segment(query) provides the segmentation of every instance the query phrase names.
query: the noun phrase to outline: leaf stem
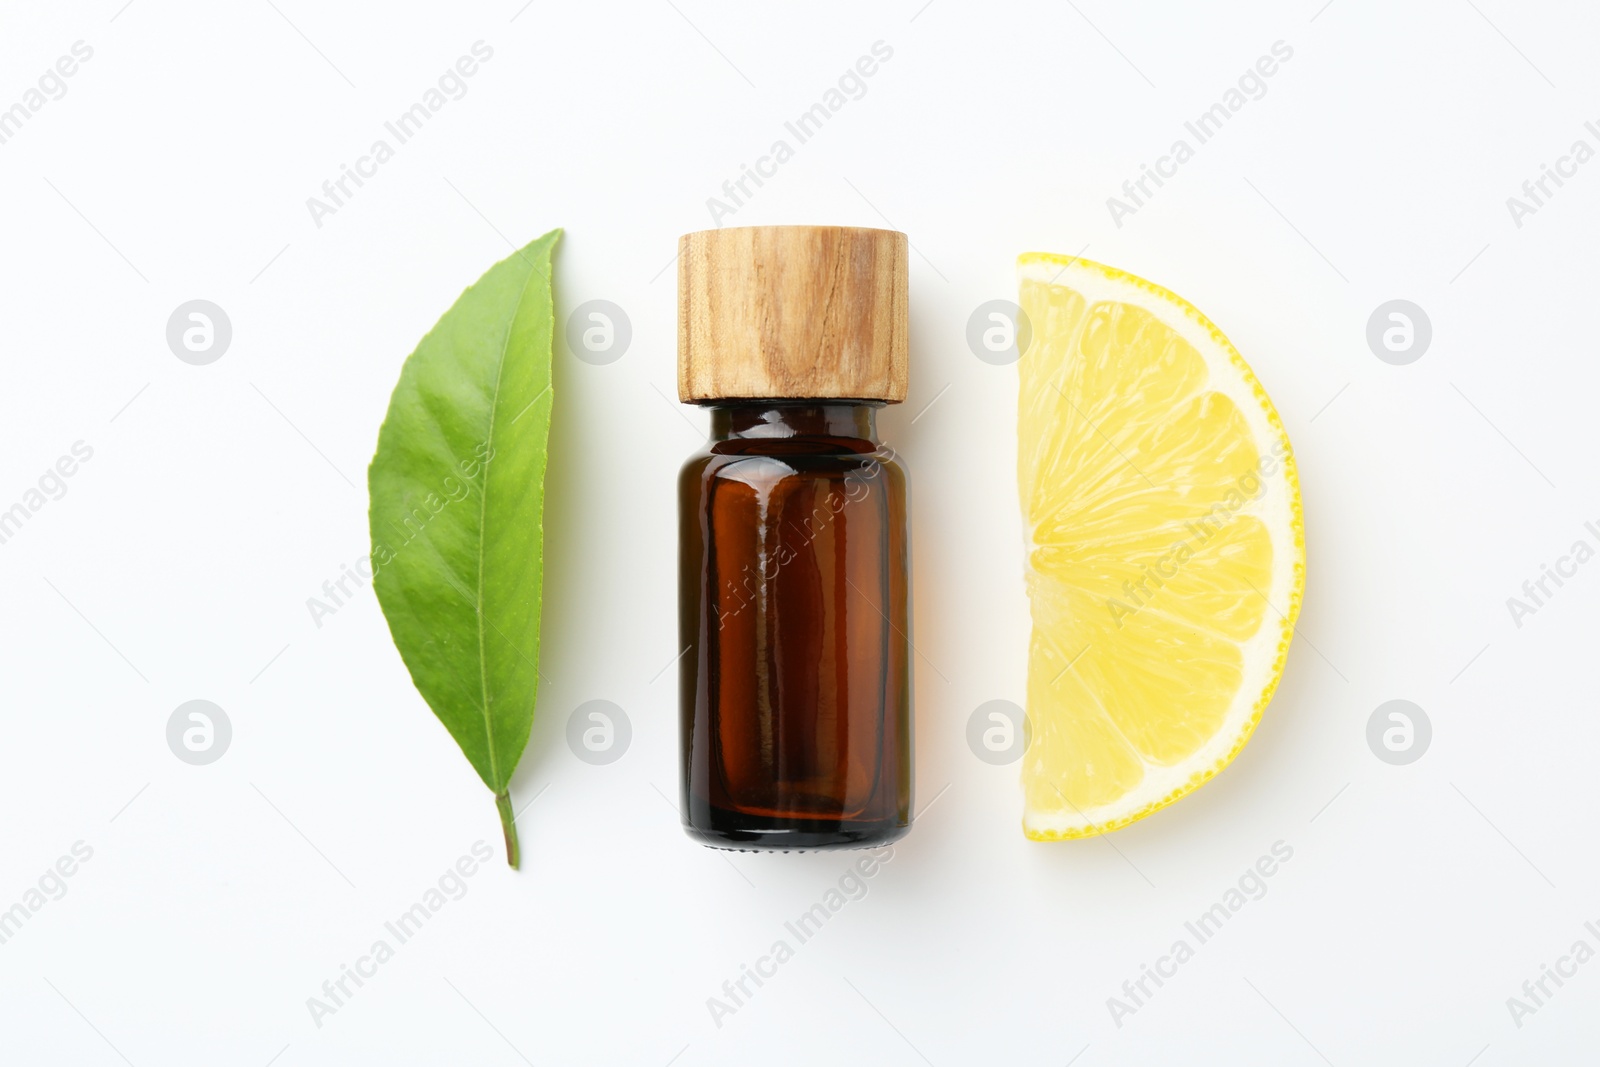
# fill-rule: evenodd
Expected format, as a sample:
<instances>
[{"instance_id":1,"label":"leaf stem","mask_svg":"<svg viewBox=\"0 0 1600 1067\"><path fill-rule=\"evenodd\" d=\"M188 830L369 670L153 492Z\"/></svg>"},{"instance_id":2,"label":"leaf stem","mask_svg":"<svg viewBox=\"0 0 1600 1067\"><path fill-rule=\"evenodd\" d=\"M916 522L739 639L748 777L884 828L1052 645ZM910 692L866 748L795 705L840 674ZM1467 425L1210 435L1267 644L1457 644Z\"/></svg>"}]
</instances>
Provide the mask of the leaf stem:
<instances>
[{"instance_id":1,"label":"leaf stem","mask_svg":"<svg viewBox=\"0 0 1600 1067\"><path fill-rule=\"evenodd\" d=\"M520 869L520 849L509 791L496 794L496 804L503 830L508 864L513 869Z\"/></svg>"}]
</instances>

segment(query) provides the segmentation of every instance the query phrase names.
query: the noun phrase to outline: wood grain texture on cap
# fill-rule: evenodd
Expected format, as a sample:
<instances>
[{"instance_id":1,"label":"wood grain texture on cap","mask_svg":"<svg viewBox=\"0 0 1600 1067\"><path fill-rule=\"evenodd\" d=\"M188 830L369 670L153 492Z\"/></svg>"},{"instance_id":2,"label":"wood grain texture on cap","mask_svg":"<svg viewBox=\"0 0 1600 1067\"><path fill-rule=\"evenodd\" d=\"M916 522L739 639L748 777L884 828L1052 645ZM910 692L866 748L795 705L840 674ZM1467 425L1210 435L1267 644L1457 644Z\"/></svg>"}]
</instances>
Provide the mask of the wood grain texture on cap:
<instances>
[{"instance_id":1,"label":"wood grain texture on cap","mask_svg":"<svg viewBox=\"0 0 1600 1067\"><path fill-rule=\"evenodd\" d=\"M738 398L856 398L897 403L905 399L908 383L907 236L896 231L830 226L762 226L700 231L679 238L678 380L680 401L693 402Z\"/></svg>"}]
</instances>

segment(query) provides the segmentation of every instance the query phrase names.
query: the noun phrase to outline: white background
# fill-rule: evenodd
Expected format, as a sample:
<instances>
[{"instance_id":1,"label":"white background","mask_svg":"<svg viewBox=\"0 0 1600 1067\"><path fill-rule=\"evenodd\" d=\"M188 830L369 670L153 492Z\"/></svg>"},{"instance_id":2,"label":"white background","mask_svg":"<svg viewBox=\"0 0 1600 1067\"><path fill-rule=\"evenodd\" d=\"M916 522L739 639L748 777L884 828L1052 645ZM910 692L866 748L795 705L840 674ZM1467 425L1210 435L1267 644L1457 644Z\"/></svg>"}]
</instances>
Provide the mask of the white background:
<instances>
[{"instance_id":1,"label":"white background","mask_svg":"<svg viewBox=\"0 0 1600 1067\"><path fill-rule=\"evenodd\" d=\"M1483 1L1204 4L732 3L353 5L284 0L100 0L0 7L0 108L14 104L79 39L95 55L0 151L0 508L11 506L78 440L95 454L0 552L0 909L13 905L80 839L94 854L0 951L0 1058L9 1064L627 1064L864 1063L1569 1064L1594 1060L1600 962L1591 962L1518 1028L1505 1002L1600 920L1594 791L1597 561L1517 628L1505 602L1600 520L1592 314L1600 163L1590 163L1517 228L1505 201L1600 118L1592 7ZM880 423L913 474L918 805L930 805L880 874L720 1029L705 1004L836 882L854 855L729 855L690 844L675 815L675 469L703 438L703 415L675 404L675 239L713 223L705 203L881 39L894 57L729 223L825 222L903 228L912 241L912 395ZM1026 249L1087 254L1176 289L1228 331L1275 399L1300 458L1310 559L1304 611L1278 696L1241 758L1197 795L1109 838L1043 846L1022 839L1015 768L984 765L965 746L966 717L984 700L1023 700L1027 624L1013 473L1015 369L980 363L963 337L973 307L1014 293L1013 258ZM579 362L558 339L540 712L517 778L525 870L504 868L491 798L411 686L369 589L317 627L305 602L367 550L364 473L400 362L464 286L517 245L557 225L568 232L558 252L558 320L585 299L614 300L632 318L632 347L608 367ZM305 203L480 39L495 51L467 88L319 229ZM480 838L498 857L319 1029L305 1005ZM1116 227L1105 203L1281 39L1294 57L1143 209ZM1294 857L1153 999L1117 1027L1106 1004L1280 839ZM632 747L609 767L582 764L564 742L568 714L589 699L615 700L632 719ZM172 309L195 297L218 302L233 322L232 347L209 367L180 363L163 337ZM1431 316L1433 345L1409 367L1380 363L1364 340L1372 309L1399 296ZM1367 717L1393 697L1423 706L1435 737L1418 763L1389 767L1367 749ZM196 697L224 707L235 736L220 762L190 767L167 750L168 715Z\"/></svg>"}]
</instances>

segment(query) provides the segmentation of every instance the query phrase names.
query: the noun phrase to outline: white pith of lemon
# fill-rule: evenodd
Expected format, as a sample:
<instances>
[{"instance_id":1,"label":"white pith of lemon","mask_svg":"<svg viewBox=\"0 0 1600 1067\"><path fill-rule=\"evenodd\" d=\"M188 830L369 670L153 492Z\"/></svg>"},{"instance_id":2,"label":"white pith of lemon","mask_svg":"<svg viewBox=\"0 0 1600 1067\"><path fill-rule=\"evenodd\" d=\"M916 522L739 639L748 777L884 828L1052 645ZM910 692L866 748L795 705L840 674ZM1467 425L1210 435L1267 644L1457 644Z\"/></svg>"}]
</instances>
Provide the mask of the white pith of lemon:
<instances>
[{"instance_id":1,"label":"white pith of lemon","mask_svg":"<svg viewBox=\"0 0 1600 1067\"><path fill-rule=\"evenodd\" d=\"M1251 735L1281 676L1304 586L1304 538L1299 486L1287 434L1263 387L1231 343L1204 315L1177 295L1131 274L1075 257L1030 253L1019 258L1020 304L1031 324L1031 340L1019 359L1018 471L1027 547L1027 582L1033 621L1027 694L1031 741L1023 759L1024 831L1036 841L1075 838L1126 826L1187 794L1229 764Z\"/></svg>"}]
</instances>

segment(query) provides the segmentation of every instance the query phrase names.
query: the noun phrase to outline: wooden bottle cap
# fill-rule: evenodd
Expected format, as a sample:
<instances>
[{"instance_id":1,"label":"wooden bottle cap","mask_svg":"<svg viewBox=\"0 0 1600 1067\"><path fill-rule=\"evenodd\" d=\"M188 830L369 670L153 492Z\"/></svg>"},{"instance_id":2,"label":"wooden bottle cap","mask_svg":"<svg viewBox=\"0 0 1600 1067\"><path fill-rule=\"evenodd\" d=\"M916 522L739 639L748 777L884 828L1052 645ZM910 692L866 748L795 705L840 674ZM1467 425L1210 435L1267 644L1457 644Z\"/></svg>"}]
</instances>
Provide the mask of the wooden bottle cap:
<instances>
[{"instance_id":1,"label":"wooden bottle cap","mask_svg":"<svg viewBox=\"0 0 1600 1067\"><path fill-rule=\"evenodd\" d=\"M897 231L831 226L761 226L698 231L679 238L678 386L681 402L700 402L736 398L848 398L898 403L905 399L908 383L907 236Z\"/></svg>"}]
</instances>

